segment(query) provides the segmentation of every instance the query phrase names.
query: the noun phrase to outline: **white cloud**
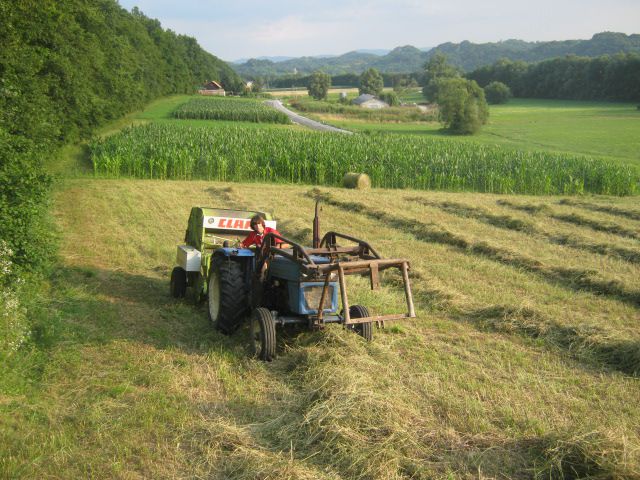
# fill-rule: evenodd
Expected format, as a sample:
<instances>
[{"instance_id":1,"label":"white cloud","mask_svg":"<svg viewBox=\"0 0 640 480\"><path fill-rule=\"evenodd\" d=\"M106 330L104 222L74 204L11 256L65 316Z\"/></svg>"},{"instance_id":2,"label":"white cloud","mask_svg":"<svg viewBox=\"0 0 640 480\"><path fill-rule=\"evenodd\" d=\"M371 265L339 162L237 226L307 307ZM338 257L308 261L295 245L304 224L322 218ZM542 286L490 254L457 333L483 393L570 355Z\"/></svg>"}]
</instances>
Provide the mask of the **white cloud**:
<instances>
[{"instance_id":1,"label":"white cloud","mask_svg":"<svg viewBox=\"0 0 640 480\"><path fill-rule=\"evenodd\" d=\"M257 42L271 44L277 44L313 38L321 38L329 32L333 25L320 22L309 22L298 16L288 16L276 21L265 23L259 26L254 30L250 32L250 36Z\"/></svg>"},{"instance_id":2,"label":"white cloud","mask_svg":"<svg viewBox=\"0 0 640 480\"><path fill-rule=\"evenodd\" d=\"M447 41L456 42L464 40L483 42L512 38L527 40L561 40L571 38L589 38L595 33L606 30L630 33L636 31L640 14L640 3L636 0L609 0L606 5L597 0L540 0L536 2L512 0L486 0L482 2L466 0L395 0L342 1L328 0L322 3L300 0L273 1L269 3L248 0L238 4L215 4L211 1L185 0L178 2L167 0L120 0L127 9L137 3L146 14L160 20L166 28L196 37L205 49L225 59L266 55L295 55L338 54L360 48L389 48L409 44L419 47L433 46Z\"/></svg>"}]
</instances>

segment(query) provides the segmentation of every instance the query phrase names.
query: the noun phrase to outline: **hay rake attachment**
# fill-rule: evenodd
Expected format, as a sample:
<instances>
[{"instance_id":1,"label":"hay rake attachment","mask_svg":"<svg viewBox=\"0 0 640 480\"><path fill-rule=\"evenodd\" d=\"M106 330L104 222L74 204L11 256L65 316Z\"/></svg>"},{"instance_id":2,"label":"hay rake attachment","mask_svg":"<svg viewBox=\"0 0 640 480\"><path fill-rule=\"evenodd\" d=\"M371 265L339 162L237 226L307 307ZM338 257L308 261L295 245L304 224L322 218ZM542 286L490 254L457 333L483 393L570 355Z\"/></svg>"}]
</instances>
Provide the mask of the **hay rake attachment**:
<instances>
[{"instance_id":1,"label":"hay rake attachment","mask_svg":"<svg viewBox=\"0 0 640 480\"><path fill-rule=\"evenodd\" d=\"M316 313L309 316L310 323L317 325L323 324L325 320L325 307L327 303L330 286L337 276L343 312L338 321L346 325L353 325L371 322L375 322L379 327L383 327L385 321L397 320L416 317L408 272L410 262L406 259L383 259L368 242L351 236L332 231L326 233L320 242L318 238L318 207L316 203L316 215L314 219L314 247L306 248L288 238L272 233L268 234L263 241L263 247L258 258L259 270L266 271L270 263L279 258L284 258L298 265L299 270L305 281L322 282L322 290L314 309ZM371 290L380 288L380 272L396 267L402 274L407 309L407 313L352 318L350 314L350 306L345 278L348 275L367 275L370 280ZM290 245L289 249L278 248L275 241L277 239ZM341 246L337 243L340 239L355 243L350 246ZM331 321L337 320L332 316Z\"/></svg>"}]
</instances>

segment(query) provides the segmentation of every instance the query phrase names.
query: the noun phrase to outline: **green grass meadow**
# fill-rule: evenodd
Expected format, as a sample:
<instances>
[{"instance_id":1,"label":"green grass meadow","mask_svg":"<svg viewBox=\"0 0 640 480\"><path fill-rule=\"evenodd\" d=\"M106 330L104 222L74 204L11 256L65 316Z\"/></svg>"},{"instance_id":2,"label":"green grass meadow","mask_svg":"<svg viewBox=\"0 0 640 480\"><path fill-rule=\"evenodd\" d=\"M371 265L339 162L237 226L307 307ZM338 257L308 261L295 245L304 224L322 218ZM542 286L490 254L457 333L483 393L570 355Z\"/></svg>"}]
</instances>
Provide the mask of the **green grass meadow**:
<instances>
[{"instance_id":1,"label":"green grass meadow","mask_svg":"<svg viewBox=\"0 0 640 480\"><path fill-rule=\"evenodd\" d=\"M59 235L59 255L48 285L49 300L37 306L34 332L28 345L4 366L0 378L0 478L202 478L219 480L376 479L636 479L640 477L640 211L637 196L527 196L395 189L349 190L333 187L252 182L100 178L93 175L86 145L65 148L50 168L58 175L52 213ZM279 336L277 358L268 364L248 357L247 327L228 337L212 329L204 306L188 296L180 301L169 296L169 276L193 205L269 211L277 218L279 231L304 244L310 244L314 200L322 200L321 227L366 239L386 258L408 258L417 317L376 329L371 343L335 324L320 331L291 331ZM351 302L369 306L375 315L403 311L402 278L389 271L383 275L381 290L370 291L368 278L348 277ZM172 97L155 103L100 132L106 137L127 126L148 123L192 122L215 129L228 122L169 119L171 110L189 97ZM515 102L502 108L516 119L528 102ZM287 130L301 127L243 123L244 128ZM635 119L620 110L612 119L635 128ZM560 108L555 115L569 121L570 113ZM530 122L538 115L531 103Z\"/></svg>"},{"instance_id":2,"label":"green grass meadow","mask_svg":"<svg viewBox=\"0 0 640 480\"><path fill-rule=\"evenodd\" d=\"M356 131L383 133L406 134L445 137L453 141L470 141L516 148L526 150L538 150L577 154L609 159L625 164L640 166L640 111L634 103L616 103L544 100L512 99L506 105L491 105L489 121L475 136L453 136L444 132L438 123L374 123L340 119L335 117L327 118L334 125Z\"/></svg>"}]
</instances>

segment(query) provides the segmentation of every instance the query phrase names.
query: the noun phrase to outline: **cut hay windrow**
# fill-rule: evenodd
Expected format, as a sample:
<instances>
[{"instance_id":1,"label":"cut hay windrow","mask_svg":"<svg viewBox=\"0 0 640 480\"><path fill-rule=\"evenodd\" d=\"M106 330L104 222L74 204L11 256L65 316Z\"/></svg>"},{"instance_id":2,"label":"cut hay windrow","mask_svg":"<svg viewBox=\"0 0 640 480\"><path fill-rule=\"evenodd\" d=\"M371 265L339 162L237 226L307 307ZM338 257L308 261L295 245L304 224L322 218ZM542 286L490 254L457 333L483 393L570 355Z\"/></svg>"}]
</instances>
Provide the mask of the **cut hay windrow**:
<instances>
[{"instance_id":1,"label":"cut hay windrow","mask_svg":"<svg viewBox=\"0 0 640 480\"><path fill-rule=\"evenodd\" d=\"M254 129L232 126L215 128L162 124L151 124L128 128L116 135L95 142L90 146L95 174L111 177L129 176L139 178L176 179L200 179L243 182L277 182L340 186L346 172L361 172L369 175L373 187L547 195L592 193L615 195L631 195L638 190L640 174L635 168L592 158L563 154L511 150L493 146L401 135L385 136L352 135L348 136L293 130Z\"/></svg>"},{"instance_id":2,"label":"cut hay windrow","mask_svg":"<svg viewBox=\"0 0 640 480\"><path fill-rule=\"evenodd\" d=\"M215 97L211 98L198 98L192 99L176 108L171 114L174 118L185 119L222 120L289 124L290 121L287 115L264 104L263 100L239 98Z\"/></svg>"}]
</instances>

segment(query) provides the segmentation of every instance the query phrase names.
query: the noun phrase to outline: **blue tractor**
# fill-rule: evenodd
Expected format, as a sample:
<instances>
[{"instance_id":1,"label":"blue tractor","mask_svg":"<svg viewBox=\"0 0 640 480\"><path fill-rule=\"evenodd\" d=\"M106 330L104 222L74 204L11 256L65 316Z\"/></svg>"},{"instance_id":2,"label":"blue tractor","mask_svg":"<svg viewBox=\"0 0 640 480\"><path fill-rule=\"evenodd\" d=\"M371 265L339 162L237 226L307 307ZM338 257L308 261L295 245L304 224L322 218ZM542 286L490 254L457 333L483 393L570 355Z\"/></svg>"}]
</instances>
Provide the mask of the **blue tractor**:
<instances>
[{"instance_id":1,"label":"blue tractor","mask_svg":"<svg viewBox=\"0 0 640 480\"><path fill-rule=\"evenodd\" d=\"M276 328L295 324L314 329L328 323L340 323L362 335L367 340L373 340L373 324L384 325L384 321L416 317L408 275L409 263L406 259L384 259L365 241L335 232L328 232L320 240L319 231L318 204L313 224L313 247L304 247L292 240L273 233L265 235L260 249L248 249L231 246L240 234L248 234L250 217L258 213L264 217L268 226L276 227L270 215L265 213L196 207L192 209L184 245L178 246L178 264L172 272L171 291L175 297L183 297L190 286L197 301L206 297L209 317L218 330L231 335L249 316L250 348L256 357L266 361L272 360L276 354ZM401 270L408 312L399 314L371 316L367 307L349 304L345 276L353 274L369 276L372 290L380 287L379 272L391 268ZM290 248L279 248L276 239L285 243Z\"/></svg>"}]
</instances>

